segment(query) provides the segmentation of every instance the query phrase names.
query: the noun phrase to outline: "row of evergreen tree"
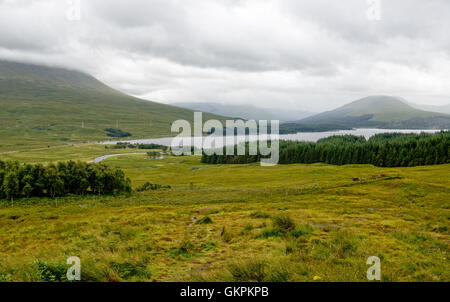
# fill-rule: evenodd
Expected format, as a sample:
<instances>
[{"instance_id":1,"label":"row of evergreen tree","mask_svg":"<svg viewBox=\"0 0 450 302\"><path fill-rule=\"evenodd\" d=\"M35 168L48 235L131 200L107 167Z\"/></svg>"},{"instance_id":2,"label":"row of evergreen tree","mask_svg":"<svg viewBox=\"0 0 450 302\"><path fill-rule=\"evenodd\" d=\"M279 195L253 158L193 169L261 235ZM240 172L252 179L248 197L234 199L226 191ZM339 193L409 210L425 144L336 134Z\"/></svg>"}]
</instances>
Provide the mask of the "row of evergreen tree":
<instances>
[{"instance_id":1,"label":"row of evergreen tree","mask_svg":"<svg viewBox=\"0 0 450 302\"><path fill-rule=\"evenodd\" d=\"M361 136L346 135L342 136L334 136L322 139L316 143L308 142L280 141L279 164L304 163L315 163L320 162L337 165L350 164L371 164L382 167L398 167L443 164L450 162L450 132L443 131L435 134L411 134L391 133L375 135L368 140ZM240 164L257 162L261 159L261 155L248 155L248 142L246 148L246 155L202 155L202 162L212 164Z\"/></svg>"},{"instance_id":2,"label":"row of evergreen tree","mask_svg":"<svg viewBox=\"0 0 450 302\"><path fill-rule=\"evenodd\" d=\"M133 149L155 149L168 150L169 148L170 147L158 144L151 143L147 144L133 144L126 142L117 142L116 145L110 145L112 146L105 145L105 148L108 149L128 149L126 148Z\"/></svg>"},{"instance_id":3,"label":"row of evergreen tree","mask_svg":"<svg viewBox=\"0 0 450 302\"><path fill-rule=\"evenodd\" d=\"M0 160L0 198L5 199L10 199L22 197L39 197L43 196L52 197L63 196L69 194L83 195L88 193L99 194L126 192L131 192L131 180L127 178L122 170L111 168L103 164L98 164L69 161L70 162L60 162L56 164L50 164L45 166L41 164L19 164L19 162L13 161L4 162Z\"/></svg>"}]
</instances>

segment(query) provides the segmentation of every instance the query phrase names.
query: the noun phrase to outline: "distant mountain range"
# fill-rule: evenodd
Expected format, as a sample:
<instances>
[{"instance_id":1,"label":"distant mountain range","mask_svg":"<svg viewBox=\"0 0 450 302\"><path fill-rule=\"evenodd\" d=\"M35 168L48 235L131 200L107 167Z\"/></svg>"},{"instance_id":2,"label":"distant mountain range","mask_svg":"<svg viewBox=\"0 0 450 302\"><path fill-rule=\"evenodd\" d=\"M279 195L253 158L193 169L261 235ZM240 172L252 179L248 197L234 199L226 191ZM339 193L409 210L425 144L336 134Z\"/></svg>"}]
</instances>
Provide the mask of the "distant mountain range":
<instances>
[{"instance_id":1,"label":"distant mountain range","mask_svg":"<svg viewBox=\"0 0 450 302\"><path fill-rule=\"evenodd\" d=\"M147 101L130 96L113 89L87 74L72 70L4 61L0 61L0 149L4 151L99 140L105 140L115 135L130 135L134 139L176 135L170 131L172 122L181 119L193 122L193 110L206 112L203 119L216 119L224 121L226 116L245 119L278 119L282 121L295 121L280 124L280 133L289 133L303 131L321 131L362 127L405 129L450 129L450 115L444 113L441 107L438 112L425 111L413 107L401 98L389 96L372 96L358 100L334 110L314 115L304 111L272 108L268 109L245 105L223 105L212 103L183 103L177 104L189 109Z\"/></svg>"},{"instance_id":2,"label":"distant mountain range","mask_svg":"<svg viewBox=\"0 0 450 302\"><path fill-rule=\"evenodd\" d=\"M325 112L293 122L284 124L279 130L284 133L292 133L302 131L321 131L356 128L359 127L364 128L373 127L371 128L412 129L450 129L450 115L442 113L420 110L408 105L406 100L398 97L388 96L370 96L365 98L355 101L333 110Z\"/></svg>"},{"instance_id":3,"label":"distant mountain range","mask_svg":"<svg viewBox=\"0 0 450 302\"><path fill-rule=\"evenodd\" d=\"M89 75L81 72L66 69L4 61L0 61L0 149L5 150L16 150L21 148L40 147L50 145L60 145L66 143L109 139L112 132L104 129L121 129L112 133L129 133L133 139L176 135L170 131L172 122L179 119L193 120L193 111L187 109L139 99L125 94L111 88ZM205 118L225 119L217 115L205 114Z\"/></svg>"},{"instance_id":4,"label":"distant mountain range","mask_svg":"<svg viewBox=\"0 0 450 302\"><path fill-rule=\"evenodd\" d=\"M450 104L445 105L441 106L433 105L425 105L421 104L407 103L411 106L417 109L434 112L438 113L449 114L450 114Z\"/></svg>"},{"instance_id":5,"label":"distant mountain range","mask_svg":"<svg viewBox=\"0 0 450 302\"><path fill-rule=\"evenodd\" d=\"M272 120L289 121L296 120L314 115L315 113L300 110L277 108L266 108L247 105L238 105L224 104L205 102L184 102L182 103L175 103L174 105L185 108L192 109L192 110L206 112L219 115L248 120Z\"/></svg>"}]
</instances>

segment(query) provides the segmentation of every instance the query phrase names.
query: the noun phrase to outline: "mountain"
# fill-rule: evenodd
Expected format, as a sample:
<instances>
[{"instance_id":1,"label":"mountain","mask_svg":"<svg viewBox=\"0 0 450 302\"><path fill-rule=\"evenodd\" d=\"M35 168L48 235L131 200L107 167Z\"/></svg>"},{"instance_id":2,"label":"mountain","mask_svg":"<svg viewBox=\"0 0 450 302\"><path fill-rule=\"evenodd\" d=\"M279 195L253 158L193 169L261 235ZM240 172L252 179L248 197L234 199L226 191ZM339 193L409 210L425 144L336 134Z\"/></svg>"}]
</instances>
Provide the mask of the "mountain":
<instances>
[{"instance_id":1,"label":"mountain","mask_svg":"<svg viewBox=\"0 0 450 302\"><path fill-rule=\"evenodd\" d=\"M289 121L301 119L315 114L307 111L276 108L264 108L248 105L235 105L212 103L206 103L194 102L190 103L186 102L187 103L175 103L174 105L194 110L225 116L240 118L248 120L272 120Z\"/></svg>"},{"instance_id":2,"label":"mountain","mask_svg":"<svg viewBox=\"0 0 450 302\"><path fill-rule=\"evenodd\" d=\"M398 97L386 96L370 96L365 98L355 101L331 111L324 112L280 127L280 131L287 133L287 132L323 130L349 129L359 127L363 127L402 129L446 129L450 128L450 115L416 109L406 103L404 99Z\"/></svg>"},{"instance_id":3,"label":"mountain","mask_svg":"<svg viewBox=\"0 0 450 302\"><path fill-rule=\"evenodd\" d=\"M167 136L175 135L171 130L171 123L177 119L193 120L193 111L186 109L140 99L127 95L111 88L89 75L81 72L59 68L4 61L0 61L0 149L5 150L12 150L53 145L61 145L65 143L105 140L110 139L110 135L131 134L131 139ZM223 117L205 113L204 119L216 119L223 120ZM120 129L118 131L104 131L108 128Z\"/></svg>"},{"instance_id":4,"label":"mountain","mask_svg":"<svg viewBox=\"0 0 450 302\"><path fill-rule=\"evenodd\" d=\"M410 103L408 104L417 109L429 111L446 114L450 114L450 104L445 105L441 106L433 105L427 105Z\"/></svg>"}]
</instances>

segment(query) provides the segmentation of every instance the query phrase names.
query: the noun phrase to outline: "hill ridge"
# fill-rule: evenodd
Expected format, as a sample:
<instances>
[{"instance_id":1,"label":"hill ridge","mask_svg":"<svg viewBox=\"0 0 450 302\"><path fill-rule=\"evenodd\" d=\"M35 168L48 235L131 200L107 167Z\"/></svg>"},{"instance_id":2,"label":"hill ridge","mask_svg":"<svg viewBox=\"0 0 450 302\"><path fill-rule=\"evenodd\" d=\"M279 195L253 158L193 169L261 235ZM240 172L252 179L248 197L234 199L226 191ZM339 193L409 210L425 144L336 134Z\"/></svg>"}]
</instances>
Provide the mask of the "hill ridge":
<instances>
[{"instance_id":1,"label":"hill ridge","mask_svg":"<svg viewBox=\"0 0 450 302\"><path fill-rule=\"evenodd\" d=\"M409 105L406 100L400 97L396 97L383 95L376 95L359 99L332 110L328 111L295 122L304 125L335 125L337 128L342 127L367 127L390 128L396 129L400 128L411 129L446 129L450 127L450 115L435 112L431 112L417 109Z\"/></svg>"},{"instance_id":2,"label":"hill ridge","mask_svg":"<svg viewBox=\"0 0 450 302\"><path fill-rule=\"evenodd\" d=\"M180 119L193 121L193 111L188 109L141 99L127 95L108 86L91 75L75 70L0 60L0 148L4 151L57 145L110 139L104 129L109 128L116 128L132 134L132 138L147 138L177 135L171 132L171 125L173 121ZM204 114L205 118L223 120L224 117L211 114Z\"/></svg>"}]
</instances>

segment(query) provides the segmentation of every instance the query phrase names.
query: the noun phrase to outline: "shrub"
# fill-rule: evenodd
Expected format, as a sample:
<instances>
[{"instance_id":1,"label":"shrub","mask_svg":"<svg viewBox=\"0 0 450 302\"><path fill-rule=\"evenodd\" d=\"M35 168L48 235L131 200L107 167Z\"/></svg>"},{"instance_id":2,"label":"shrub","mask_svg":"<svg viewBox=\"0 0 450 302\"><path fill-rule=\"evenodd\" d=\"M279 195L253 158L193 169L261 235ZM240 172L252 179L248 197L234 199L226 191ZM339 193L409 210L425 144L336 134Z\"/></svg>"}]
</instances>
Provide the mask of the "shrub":
<instances>
[{"instance_id":1,"label":"shrub","mask_svg":"<svg viewBox=\"0 0 450 302\"><path fill-rule=\"evenodd\" d=\"M168 252L168 256L171 257L182 256L188 258L190 258L192 255L191 251L192 252L194 248L193 244L187 239L184 239L179 248L176 248L172 249Z\"/></svg>"},{"instance_id":2,"label":"shrub","mask_svg":"<svg viewBox=\"0 0 450 302\"><path fill-rule=\"evenodd\" d=\"M35 264L39 273L39 277L42 281L51 282L56 282L67 281L66 272L67 274L67 265L61 262L55 261L49 262L43 261L39 261L39 260L35 262Z\"/></svg>"},{"instance_id":3,"label":"shrub","mask_svg":"<svg viewBox=\"0 0 450 302\"><path fill-rule=\"evenodd\" d=\"M291 235L297 238L301 236L308 235L312 234L314 230L314 228L309 224L304 224L304 225L297 227L291 232Z\"/></svg>"},{"instance_id":4,"label":"shrub","mask_svg":"<svg viewBox=\"0 0 450 302\"><path fill-rule=\"evenodd\" d=\"M107 136L112 137L119 137L117 138L124 137L128 137L132 136L132 134L128 132L123 131L119 129L111 128L106 128L105 131L107 132Z\"/></svg>"},{"instance_id":5,"label":"shrub","mask_svg":"<svg viewBox=\"0 0 450 302\"><path fill-rule=\"evenodd\" d=\"M248 224L244 227L244 231L250 231L254 229L252 228L254 228L252 224Z\"/></svg>"},{"instance_id":6,"label":"shrub","mask_svg":"<svg viewBox=\"0 0 450 302\"><path fill-rule=\"evenodd\" d=\"M194 223L198 224L209 224L213 223L213 221L209 216L205 216L201 218Z\"/></svg>"},{"instance_id":7,"label":"shrub","mask_svg":"<svg viewBox=\"0 0 450 302\"><path fill-rule=\"evenodd\" d=\"M353 235L349 233L345 232L340 232L335 235L331 241L331 248L338 258L344 258L348 256L350 256L356 253L358 247L358 243L357 238Z\"/></svg>"},{"instance_id":8,"label":"shrub","mask_svg":"<svg viewBox=\"0 0 450 302\"><path fill-rule=\"evenodd\" d=\"M203 251L207 251L212 249L216 246L215 242L210 241L208 242L203 243L201 247Z\"/></svg>"},{"instance_id":9,"label":"shrub","mask_svg":"<svg viewBox=\"0 0 450 302\"><path fill-rule=\"evenodd\" d=\"M170 189L172 187L169 185L153 184L149 182L146 182L141 186L137 188L136 189L137 192L149 191L150 190L166 189Z\"/></svg>"},{"instance_id":10,"label":"shrub","mask_svg":"<svg viewBox=\"0 0 450 302\"><path fill-rule=\"evenodd\" d=\"M268 276L265 281L272 282L285 282L289 281L290 275L290 273L286 268L282 267L278 267L269 272Z\"/></svg>"},{"instance_id":11,"label":"shrub","mask_svg":"<svg viewBox=\"0 0 450 302\"><path fill-rule=\"evenodd\" d=\"M127 279L134 276L147 277L147 279L150 275L146 270L146 266L142 263L136 263L124 262L120 263L116 262L110 262L110 266L113 270L117 272L119 276L123 279Z\"/></svg>"},{"instance_id":12,"label":"shrub","mask_svg":"<svg viewBox=\"0 0 450 302\"><path fill-rule=\"evenodd\" d=\"M226 227L223 227L221 233L221 237L223 241L227 243L231 242L231 241L233 238L233 236L231 232L226 229Z\"/></svg>"},{"instance_id":13,"label":"shrub","mask_svg":"<svg viewBox=\"0 0 450 302\"><path fill-rule=\"evenodd\" d=\"M288 281L290 277L290 272L285 268L279 266L281 265L275 265L271 264L264 260L256 260L252 259L244 262L233 263L228 266L228 270L232 276L233 281L238 282L284 282Z\"/></svg>"},{"instance_id":14,"label":"shrub","mask_svg":"<svg viewBox=\"0 0 450 302\"><path fill-rule=\"evenodd\" d=\"M174 248L169 251L167 255L170 257L183 256L187 257L191 257L191 255L188 251L187 249L183 248Z\"/></svg>"},{"instance_id":15,"label":"shrub","mask_svg":"<svg viewBox=\"0 0 450 302\"><path fill-rule=\"evenodd\" d=\"M285 254L287 255L293 253L294 249L294 247L292 245L288 244L285 246Z\"/></svg>"},{"instance_id":16,"label":"shrub","mask_svg":"<svg viewBox=\"0 0 450 302\"><path fill-rule=\"evenodd\" d=\"M279 236L283 233L279 230L272 229L268 228L266 228L261 231L261 233L256 237L259 238L263 238L268 239L266 238Z\"/></svg>"},{"instance_id":17,"label":"shrub","mask_svg":"<svg viewBox=\"0 0 450 302\"><path fill-rule=\"evenodd\" d=\"M286 232L291 231L295 228L295 224L291 217L286 214L281 214L277 216L273 219L273 221L274 229L282 232Z\"/></svg>"},{"instance_id":18,"label":"shrub","mask_svg":"<svg viewBox=\"0 0 450 302\"><path fill-rule=\"evenodd\" d=\"M265 270L267 265L265 261L258 261L253 260L243 263L236 263L228 265L228 269L232 276L234 281L239 282L262 282L265 280L266 274Z\"/></svg>"},{"instance_id":19,"label":"shrub","mask_svg":"<svg viewBox=\"0 0 450 302\"><path fill-rule=\"evenodd\" d=\"M270 216L269 214L261 211L254 211L256 212L252 212L250 215L251 218L269 218Z\"/></svg>"}]
</instances>

